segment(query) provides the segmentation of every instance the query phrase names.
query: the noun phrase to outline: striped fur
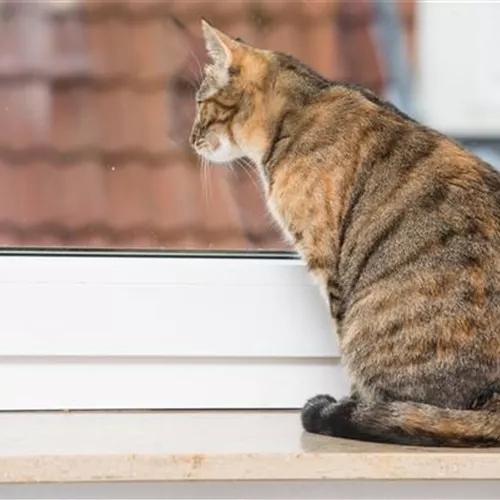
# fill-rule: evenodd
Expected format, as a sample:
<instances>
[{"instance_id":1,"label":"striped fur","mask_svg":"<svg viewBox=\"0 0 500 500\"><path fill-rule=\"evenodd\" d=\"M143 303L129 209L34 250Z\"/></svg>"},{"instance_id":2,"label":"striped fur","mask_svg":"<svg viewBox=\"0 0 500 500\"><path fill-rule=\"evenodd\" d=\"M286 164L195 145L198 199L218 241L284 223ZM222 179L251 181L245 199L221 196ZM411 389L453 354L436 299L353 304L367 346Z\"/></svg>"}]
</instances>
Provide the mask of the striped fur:
<instances>
[{"instance_id":1,"label":"striped fur","mask_svg":"<svg viewBox=\"0 0 500 500\"><path fill-rule=\"evenodd\" d=\"M302 412L303 427L310 432L353 439L412 445L466 447L500 445L500 175L490 166L447 137L415 121L362 87L329 81L289 55L259 49L225 35L205 22L203 26L207 49L213 60L198 94L198 112L190 139L195 151L216 163L247 156L255 163L261 175L269 208L302 256L328 302L337 327L339 346L352 383L352 393L340 402L325 394L307 401Z\"/></svg>"}]
</instances>

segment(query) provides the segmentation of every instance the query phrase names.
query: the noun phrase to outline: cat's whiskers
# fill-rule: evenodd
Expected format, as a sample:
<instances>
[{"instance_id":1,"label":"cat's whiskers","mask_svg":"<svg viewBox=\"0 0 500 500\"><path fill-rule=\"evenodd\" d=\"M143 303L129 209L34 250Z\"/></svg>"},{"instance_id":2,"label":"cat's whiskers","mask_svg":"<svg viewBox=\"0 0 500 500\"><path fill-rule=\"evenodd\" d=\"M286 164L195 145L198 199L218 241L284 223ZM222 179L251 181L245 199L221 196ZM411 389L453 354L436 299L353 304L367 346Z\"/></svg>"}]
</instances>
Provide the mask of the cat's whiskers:
<instances>
[{"instance_id":1,"label":"cat's whiskers","mask_svg":"<svg viewBox=\"0 0 500 500\"><path fill-rule=\"evenodd\" d=\"M203 157L199 157L200 159L199 165L200 169L201 182L203 194L203 200L206 205L207 201L207 193L206 170L206 166L205 161Z\"/></svg>"},{"instance_id":2,"label":"cat's whiskers","mask_svg":"<svg viewBox=\"0 0 500 500\"><path fill-rule=\"evenodd\" d=\"M235 168L233 162L226 162L224 165L228 170L233 178L237 177L237 173L235 170Z\"/></svg>"},{"instance_id":3,"label":"cat's whiskers","mask_svg":"<svg viewBox=\"0 0 500 500\"><path fill-rule=\"evenodd\" d=\"M243 158L239 158L241 159L236 160L237 164L249 179L254 187L258 190L259 190L260 192L261 188L258 183L253 174L254 169L252 165L247 161L246 162Z\"/></svg>"},{"instance_id":4,"label":"cat's whiskers","mask_svg":"<svg viewBox=\"0 0 500 500\"><path fill-rule=\"evenodd\" d=\"M199 60L199 59L194 52L189 46L188 49L188 50L194 59L196 63L199 73L200 74L196 74L196 73L193 69L192 71L195 75L198 81L201 81L203 77L203 69Z\"/></svg>"},{"instance_id":5,"label":"cat's whiskers","mask_svg":"<svg viewBox=\"0 0 500 500\"><path fill-rule=\"evenodd\" d=\"M212 202L212 178L211 180L212 174L212 168L211 168L208 160L204 158L205 171L206 173L205 178L207 190L207 205L210 205Z\"/></svg>"},{"instance_id":6,"label":"cat's whiskers","mask_svg":"<svg viewBox=\"0 0 500 500\"><path fill-rule=\"evenodd\" d=\"M200 82L195 74L193 70L191 70L192 74L197 78L195 80L191 80L191 79L185 76L183 79L183 83L184 82L190 86L194 91L195 92L197 91L199 86Z\"/></svg>"},{"instance_id":7,"label":"cat's whiskers","mask_svg":"<svg viewBox=\"0 0 500 500\"><path fill-rule=\"evenodd\" d=\"M252 184L259 193L262 192L262 186L256 179L252 172L255 172L255 168L248 160L243 158L240 158L235 161L240 169L241 169L250 180ZM281 228L278 222L274 219L265 205L259 212L259 216L264 218L268 224L270 226L281 232Z\"/></svg>"}]
</instances>

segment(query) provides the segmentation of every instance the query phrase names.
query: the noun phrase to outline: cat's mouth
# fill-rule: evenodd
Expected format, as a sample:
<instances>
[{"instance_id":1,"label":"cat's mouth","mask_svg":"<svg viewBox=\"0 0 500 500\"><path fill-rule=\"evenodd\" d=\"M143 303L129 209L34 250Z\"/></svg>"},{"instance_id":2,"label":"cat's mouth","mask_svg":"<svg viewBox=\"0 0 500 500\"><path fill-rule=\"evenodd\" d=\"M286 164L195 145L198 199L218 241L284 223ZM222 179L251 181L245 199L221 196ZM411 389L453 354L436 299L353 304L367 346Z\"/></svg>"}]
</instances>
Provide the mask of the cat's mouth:
<instances>
[{"instance_id":1,"label":"cat's mouth","mask_svg":"<svg viewBox=\"0 0 500 500\"><path fill-rule=\"evenodd\" d=\"M195 143L193 147L197 154L212 163L226 163L235 160L241 156L239 151L232 145L228 139L222 138L214 134L207 134L207 135Z\"/></svg>"},{"instance_id":2,"label":"cat's mouth","mask_svg":"<svg viewBox=\"0 0 500 500\"><path fill-rule=\"evenodd\" d=\"M203 147L199 147L201 148L195 149L198 155L212 163L225 163L231 160L219 150L220 148L213 150L209 148Z\"/></svg>"},{"instance_id":3,"label":"cat's mouth","mask_svg":"<svg viewBox=\"0 0 500 500\"><path fill-rule=\"evenodd\" d=\"M202 156L209 155L213 154L217 152L217 150L221 148L221 142L217 135L213 133L208 133L207 135L195 142L193 146L196 152Z\"/></svg>"}]
</instances>

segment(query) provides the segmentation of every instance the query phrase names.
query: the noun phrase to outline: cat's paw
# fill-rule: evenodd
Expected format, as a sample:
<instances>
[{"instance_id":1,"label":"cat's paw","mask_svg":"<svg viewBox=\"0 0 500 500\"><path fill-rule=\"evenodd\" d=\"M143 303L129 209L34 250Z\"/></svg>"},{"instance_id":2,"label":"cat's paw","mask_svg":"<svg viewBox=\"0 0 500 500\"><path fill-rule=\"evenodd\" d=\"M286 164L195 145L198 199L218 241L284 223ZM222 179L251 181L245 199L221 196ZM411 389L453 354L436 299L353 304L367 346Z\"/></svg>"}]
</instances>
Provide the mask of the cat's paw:
<instances>
[{"instance_id":1,"label":"cat's paw","mask_svg":"<svg viewBox=\"0 0 500 500\"><path fill-rule=\"evenodd\" d=\"M321 414L322 410L332 404L336 403L336 399L329 395L321 394L309 399L304 406L301 413L301 419L303 427L307 432L318 433L321 431L321 427L322 418Z\"/></svg>"}]
</instances>

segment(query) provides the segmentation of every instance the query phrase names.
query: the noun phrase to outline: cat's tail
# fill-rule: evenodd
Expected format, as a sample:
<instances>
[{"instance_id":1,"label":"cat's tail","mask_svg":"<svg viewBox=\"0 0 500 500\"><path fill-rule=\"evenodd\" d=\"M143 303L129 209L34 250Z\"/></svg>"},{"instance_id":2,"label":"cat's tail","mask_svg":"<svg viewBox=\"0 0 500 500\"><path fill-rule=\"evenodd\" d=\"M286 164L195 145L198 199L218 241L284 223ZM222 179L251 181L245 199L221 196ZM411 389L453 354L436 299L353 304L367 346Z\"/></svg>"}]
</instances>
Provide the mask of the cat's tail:
<instances>
[{"instance_id":1,"label":"cat's tail","mask_svg":"<svg viewBox=\"0 0 500 500\"><path fill-rule=\"evenodd\" d=\"M489 447L500 446L500 405L497 398L491 405L479 409L461 410L446 409L425 404L410 402L364 402L354 399L341 400L337 402L332 397L321 395L308 400L302 411L302 423L306 431L313 433L364 441L419 446L468 447Z\"/></svg>"}]
</instances>

